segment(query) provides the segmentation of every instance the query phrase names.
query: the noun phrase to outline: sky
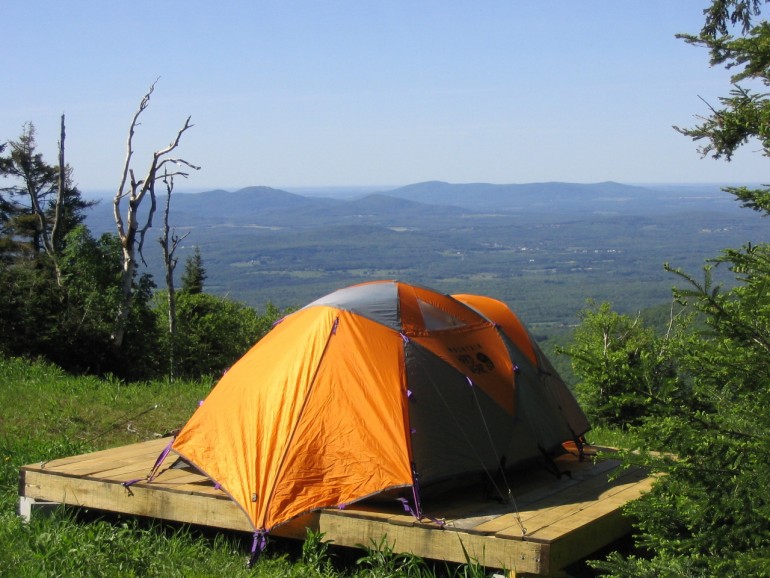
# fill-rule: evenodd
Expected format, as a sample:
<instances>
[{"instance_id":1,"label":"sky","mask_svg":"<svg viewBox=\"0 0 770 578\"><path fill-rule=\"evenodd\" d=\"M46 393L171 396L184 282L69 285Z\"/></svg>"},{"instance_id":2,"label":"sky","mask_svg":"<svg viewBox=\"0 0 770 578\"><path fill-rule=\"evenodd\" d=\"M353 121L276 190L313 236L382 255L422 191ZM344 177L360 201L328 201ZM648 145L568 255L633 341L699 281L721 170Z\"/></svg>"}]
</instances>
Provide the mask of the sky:
<instances>
[{"instance_id":1,"label":"sky","mask_svg":"<svg viewBox=\"0 0 770 578\"><path fill-rule=\"evenodd\" d=\"M698 33L708 0L555 0L548 3L516 0L152 0L69 1L3 0L0 4L0 34L3 39L3 70L0 76L0 142L18 138L26 121L36 125L38 150L51 165L56 162L60 115L66 114L66 157L80 191L116 191L126 155L127 129L143 95L158 80L135 136L134 170L139 175L147 171L152 153L170 143L189 115L194 126L184 134L176 155L202 168L177 184L177 190L236 189L257 184L275 188L397 186L426 181L513 183L556 181L590 183L610 180L627 183L764 183L767 163L758 146L746 145L731 163L700 157L693 142L671 126L693 126L730 88L728 71L709 67L707 52L675 38L676 33Z\"/></svg>"}]
</instances>

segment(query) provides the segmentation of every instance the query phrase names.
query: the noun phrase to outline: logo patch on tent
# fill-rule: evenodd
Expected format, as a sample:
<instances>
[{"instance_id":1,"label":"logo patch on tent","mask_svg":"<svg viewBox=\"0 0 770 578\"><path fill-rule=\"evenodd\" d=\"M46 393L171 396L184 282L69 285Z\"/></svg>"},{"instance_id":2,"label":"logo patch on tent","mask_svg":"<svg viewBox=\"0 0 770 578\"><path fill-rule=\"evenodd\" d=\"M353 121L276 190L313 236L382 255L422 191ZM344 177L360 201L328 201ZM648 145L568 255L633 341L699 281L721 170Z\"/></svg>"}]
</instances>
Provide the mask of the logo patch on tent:
<instances>
[{"instance_id":1,"label":"logo patch on tent","mask_svg":"<svg viewBox=\"0 0 770 578\"><path fill-rule=\"evenodd\" d=\"M495 365L491 358L483 351L483 346L479 343L473 344L466 344L458 346L449 347L448 351L455 355L458 361L469 369L472 374L478 375L494 371Z\"/></svg>"},{"instance_id":2,"label":"logo patch on tent","mask_svg":"<svg viewBox=\"0 0 770 578\"><path fill-rule=\"evenodd\" d=\"M469 368L469 369L473 374L477 375L490 372L494 370L495 366L491 359L487 355L482 352L478 352L473 356L465 354L458 356L458 360Z\"/></svg>"}]
</instances>

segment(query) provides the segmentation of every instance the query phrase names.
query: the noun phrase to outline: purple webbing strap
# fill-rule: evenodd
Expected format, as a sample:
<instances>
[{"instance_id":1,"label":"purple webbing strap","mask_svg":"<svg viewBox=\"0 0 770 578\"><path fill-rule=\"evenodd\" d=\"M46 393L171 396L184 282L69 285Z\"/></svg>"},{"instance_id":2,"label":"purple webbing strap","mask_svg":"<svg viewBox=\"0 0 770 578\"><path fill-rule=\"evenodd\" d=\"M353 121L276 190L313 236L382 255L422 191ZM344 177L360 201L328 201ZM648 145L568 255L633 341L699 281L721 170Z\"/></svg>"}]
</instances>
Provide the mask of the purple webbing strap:
<instances>
[{"instance_id":1,"label":"purple webbing strap","mask_svg":"<svg viewBox=\"0 0 770 578\"><path fill-rule=\"evenodd\" d=\"M419 520L420 518L416 511L412 507L407 499L402 497L397 498L397 500L402 503L405 511L410 514L414 517Z\"/></svg>"},{"instance_id":2,"label":"purple webbing strap","mask_svg":"<svg viewBox=\"0 0 770 578\"><path fill-rule=\"evenodd\" d=\"M396 499L401 502L405 511L413 516L419 521L427 519L435 523L443 529L445 526L445 521L429 516L425 516L422 511L421 504L419 497L419 491L418 476L415 468L413 466L413 482L412 489L414 508L412 507L407 499L402 497Z\"/></svg>"},{"instance_id":3,"label":"purple webbing strap","mask_svg":"<svg viewBox=\"0 0 770 578\"><path fill-rule=\"evenodd\" d=\"M419 506L417 506L418 510L414 509L406 498L401 497L396 499L401 502L403 506L405 511L414 517L419 521L426 519L432 521L443 529L447 523L445 521L431 516L426 516L422 513L418 513L419 509Z\"/></svg>"},{"instance_id":4,"label":"purple webbing strap","mask_svg":"<svg viewBox=\"0 0 770 578\"><path fill-rule=\"evenodd\" d=\"M413 498L415 506L415 509L417 513L417 518L420 519L423 517L423 514L420 501L419 500L419 489L417 477L416 472L414 475L414 482L412 486L412 490Z\"/></svg>"},{"instance_id":5,"label":"purple webbing strap","mask_svg":"<svg viewBox=\"0 0 770 578\"><path fill-rule=\"evenodd\" d=\"M414 466L413 467L413 475L414 483L412 487L415 507L419 515L418 520L425 518L437 524L443 529L445 525L445 521L429 516L425 516L422 510L421 504L419 496L420 492L419 488L418 475Z\"/></svg>"},{"instance_id":6,"label":"purple webbing strap","mask_svg":"<svg viewBox=\"0 0 770 578\"><path fill-rule=\"evenodd\" d=\"M254 537L250 554L247 564L247 568L252 568L259 558L266 547L267 542L266 537L266 531L262 530L254 532Z\"/></svg>"},{"instance_id":7,"label":"purple webbing strap","mask_svg":"<svg viewBox=\"0 0 770 578\"><path fill-rule=\"evenodd\" d=\"M174 436L157 458L149 474L144 478L137 478L121 483L127 490L131 486L141 481L151 482L156 476L160 467L168 455L172 447L175 438Z\"/></svg>"},{"instance_id":8,"label":"purple webbing strap","mask_svg":"<svg viewBox=\"0 0 770 578\"><path fill-rule=\"evenodd\" d=\"M150 473L147 478L147 481L152 481L157 474L158 470L168 455L171 450L175 438L173 436L171 440L167 445L158 457Z\"/></svg>"}]
</instances>

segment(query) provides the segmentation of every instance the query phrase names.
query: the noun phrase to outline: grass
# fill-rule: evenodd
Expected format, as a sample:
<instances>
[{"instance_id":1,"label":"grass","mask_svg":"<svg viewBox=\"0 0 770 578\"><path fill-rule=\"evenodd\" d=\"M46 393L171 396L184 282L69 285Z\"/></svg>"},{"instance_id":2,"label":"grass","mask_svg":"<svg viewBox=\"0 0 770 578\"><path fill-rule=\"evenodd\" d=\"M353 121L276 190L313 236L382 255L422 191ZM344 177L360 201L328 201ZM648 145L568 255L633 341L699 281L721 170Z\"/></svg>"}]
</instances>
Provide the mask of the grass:
<instances>
[{"instance_id":1,"label":"grass","mask_svg":"<svg viewBox=\"0 0 770 578\"><path fill-rule=\"evenodd\" d=\"M252 569L244 568L251 544L251 536L117 516L102 516L86 511L60 508L47 515L36 514L27 525L16 514L19 466L31 463L146 440L172 431L182 426L213 385L209 382L157 382L125 384L115 379L73 377L46 363L0 358L0 576L27 577L121 576L164 577L217 576L261 578L354 577L480 578L490 574L473 559L463 565L433 564L410 555L395 553L384 537L381 542L363 545L364 553L334 548L319 535L310 534L304 543L274 540Z\"/></svg>"},{"instance_id":2,"label":"grass","mask_svg":"<svg viewBox=\"0 0 770 578\"><path fill-rule=\"evenodd\" d=\"M593 445L611 448L629 448L634 446L633 441L630 435L618 429L603 427L594 427L586 436L589 443Z\"/></svg>"}]
</instances>

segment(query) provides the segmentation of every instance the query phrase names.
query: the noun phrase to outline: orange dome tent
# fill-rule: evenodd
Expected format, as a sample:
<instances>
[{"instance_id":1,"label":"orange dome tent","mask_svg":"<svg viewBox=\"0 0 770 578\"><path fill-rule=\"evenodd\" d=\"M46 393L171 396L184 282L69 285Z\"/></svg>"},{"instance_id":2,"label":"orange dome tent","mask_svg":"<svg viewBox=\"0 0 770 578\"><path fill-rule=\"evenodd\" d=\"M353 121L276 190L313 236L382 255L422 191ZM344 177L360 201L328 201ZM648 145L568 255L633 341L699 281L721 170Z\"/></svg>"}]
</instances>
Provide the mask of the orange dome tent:
<instances>
[{"instance_id":1,"label":"orange dome tent","mask_svg":"<svg viewBox=\"0 0 770 578\"><path fill-rule=\"evenodd\" d=\"M501 468L559 451L563 442L578 439L590 427L576 401L513 313L501 301L472 295L447 296L431 290L394 281L380 281L353 286L331 293L283 319L227 372L173 441L172 450L210 477L243 509L257 533L264 533L298 515L319 508L344 505L395 488L413 488L415 501L419 500L418 481L421 486L478 473L497 473Z\"/></svg>"}]
</instances>

